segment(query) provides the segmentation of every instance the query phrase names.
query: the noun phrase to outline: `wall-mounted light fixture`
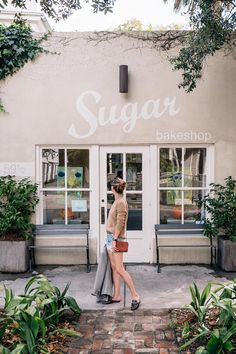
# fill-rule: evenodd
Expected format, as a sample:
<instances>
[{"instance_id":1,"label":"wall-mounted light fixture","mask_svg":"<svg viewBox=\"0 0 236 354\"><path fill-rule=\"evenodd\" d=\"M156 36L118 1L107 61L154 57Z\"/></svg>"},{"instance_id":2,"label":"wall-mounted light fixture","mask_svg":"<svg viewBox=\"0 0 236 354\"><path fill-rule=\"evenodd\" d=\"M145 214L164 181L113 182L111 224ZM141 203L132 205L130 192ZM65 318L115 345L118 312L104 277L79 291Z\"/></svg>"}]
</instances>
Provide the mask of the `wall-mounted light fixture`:
<instances>
[{"instance_id":1,"label":"wall-mounted light fixture","mask_svg":"<svg viewBox=\"0 0 236 354\"><path fill-rule=\"evenodd\" d=\"M119 68L119 92L122 93L128 93L128 65L120 65Z\"/></svg>"}]
</instances>

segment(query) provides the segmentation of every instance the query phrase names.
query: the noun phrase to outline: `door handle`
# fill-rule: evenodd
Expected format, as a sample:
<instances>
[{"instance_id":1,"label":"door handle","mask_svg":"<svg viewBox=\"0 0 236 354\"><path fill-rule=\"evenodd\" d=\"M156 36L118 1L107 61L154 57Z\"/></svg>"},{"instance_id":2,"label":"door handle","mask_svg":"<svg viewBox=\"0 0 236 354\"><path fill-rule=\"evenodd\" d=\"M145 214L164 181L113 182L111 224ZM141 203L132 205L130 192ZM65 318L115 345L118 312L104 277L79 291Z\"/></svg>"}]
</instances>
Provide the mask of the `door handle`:
<instances>
[{"instance_id":1,"label":"door handle","mask_svg":"<svg viewBox=\"0 0 236 354\"><path fill-rule=\"evenodd\" d=\"M101 208L101 224L105 224L105 208L103 205Z\"/></svg>"}]
</instances>

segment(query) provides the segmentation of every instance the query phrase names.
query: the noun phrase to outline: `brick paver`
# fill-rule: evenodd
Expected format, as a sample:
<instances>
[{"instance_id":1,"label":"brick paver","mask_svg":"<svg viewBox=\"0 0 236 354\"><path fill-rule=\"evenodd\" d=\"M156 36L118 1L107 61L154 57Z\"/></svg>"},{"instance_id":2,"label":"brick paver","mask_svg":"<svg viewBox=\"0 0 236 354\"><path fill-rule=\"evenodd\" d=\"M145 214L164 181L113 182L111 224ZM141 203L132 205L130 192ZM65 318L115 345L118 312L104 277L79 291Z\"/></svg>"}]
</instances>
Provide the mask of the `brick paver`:
<instances>
[{"instance_id":1,"label":"brick paver","mask_svg":"<svg viewBox=\"0 0 236 354\"><path fill-rule=\"evenodd\" d=\"M175 331L169 327L170 319L169 310L145 310L139 309L133 312L127 309L117 310L111 310L86 310L82 312L79 321L76 325L83 337L79 338L72 338L67 341L63 353L72 354L152 354L173 354L179 352L176 342Z\"/></svg>"}]
</instances>

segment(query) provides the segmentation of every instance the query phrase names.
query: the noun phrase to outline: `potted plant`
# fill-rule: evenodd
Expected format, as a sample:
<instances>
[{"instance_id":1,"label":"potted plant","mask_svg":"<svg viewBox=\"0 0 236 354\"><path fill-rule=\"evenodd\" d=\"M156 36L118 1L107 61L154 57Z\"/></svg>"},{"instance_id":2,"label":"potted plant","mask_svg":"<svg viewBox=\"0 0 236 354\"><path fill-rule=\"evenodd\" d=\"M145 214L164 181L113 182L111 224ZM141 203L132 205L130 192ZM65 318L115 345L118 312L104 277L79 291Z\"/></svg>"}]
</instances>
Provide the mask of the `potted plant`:
<instances>
[{"instance_id":1,"label":"potted plant","mask_svg":"<svg viewBox=\"0 0 236 354\"><path fill-rule=\"evenodd\" d=\"M226 271L236 271L236 195L236 181L230 176L225 179L225 185L213 183L210 184L210 192L198 203L206 210L206 215L203 220L204 224L203 225L205 235L210 238L218 236L218 263L221 268Z\"/></svg>"},{"instance_id":2,"label":"potted plant","mask_svg":"<svg viewBox=\"0 0 236 354\"><path fill-rule=\"evenodd\" d=\"M37 188L37 184L33 183L27 178L19 180L12 176L0 177L0 272L25 272L28 268L28 251L27 247L33 235L33 226L31 223L31 219L38 201Z\"/></svg>"}]
</instances>

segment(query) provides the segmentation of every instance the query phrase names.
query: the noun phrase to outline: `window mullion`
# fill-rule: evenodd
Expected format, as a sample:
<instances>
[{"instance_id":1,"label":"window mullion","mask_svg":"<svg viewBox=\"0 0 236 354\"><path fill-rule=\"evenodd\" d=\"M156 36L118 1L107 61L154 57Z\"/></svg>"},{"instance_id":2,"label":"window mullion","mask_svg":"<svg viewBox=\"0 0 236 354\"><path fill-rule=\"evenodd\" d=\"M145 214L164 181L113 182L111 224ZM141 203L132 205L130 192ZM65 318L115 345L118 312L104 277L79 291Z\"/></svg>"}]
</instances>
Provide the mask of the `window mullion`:
<instances>
[{"instance_id":1,"label":"window mullion","mask_svg":"<svg viewBox=\"0 0 236 354\"><path fill-rule=\"evenodd\" d=\"M65 223L67 226L68 222L68 209L67 194L68 194L66 190L65 195Z\"/></svg>"},{"instance_id":2,"label":"window mullion","mask_svg":"<svg viewBox=\"0 0 236 354\"><path fill-rule=\"evenodd\" d=\"M181 201L182 199L181 206L181 224L184 224L184 192L182 189L181 194Z\"/></svg>"}]
</instances>

